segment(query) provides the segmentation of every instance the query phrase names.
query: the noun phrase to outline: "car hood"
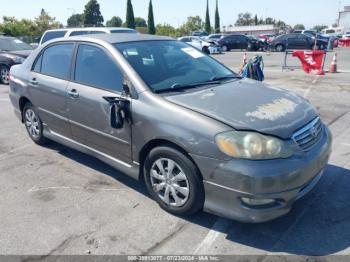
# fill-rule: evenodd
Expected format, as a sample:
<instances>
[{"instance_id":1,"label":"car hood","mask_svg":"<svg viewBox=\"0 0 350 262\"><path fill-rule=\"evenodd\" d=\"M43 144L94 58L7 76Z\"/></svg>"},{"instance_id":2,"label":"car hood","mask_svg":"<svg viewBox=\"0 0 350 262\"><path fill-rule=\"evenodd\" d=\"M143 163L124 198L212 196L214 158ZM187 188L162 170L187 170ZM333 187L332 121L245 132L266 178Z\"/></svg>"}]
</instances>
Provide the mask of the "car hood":
<instances>
[{"instance_id":1,"label":"car hood","mask_svg":"<svg viewBox=\"0 0 350 262\"><path fill-rule=\"evenodd\" d=\"M266 134L277 136L284 139L292 138L293 133L318 116L314 107L301 97L291 92L278 88L271 87L256 81L244 79L209 88L196 91L192 90L185 93L165 96L168 101L187 108L207 116L224 123L232 127L237 130L251 130Z\"/></svg>"},{"instance_id":2,"label":"car hood","mask_svg":"<svg viewBox=\"0 0 350 262\"><path fill-rule=\"evenodd\" d=\"M10 54L18 56L25 58L26 58L31 54L33 50L22 50L18 51L10 51L5 53Z\"/></svg>"}]
</instances>

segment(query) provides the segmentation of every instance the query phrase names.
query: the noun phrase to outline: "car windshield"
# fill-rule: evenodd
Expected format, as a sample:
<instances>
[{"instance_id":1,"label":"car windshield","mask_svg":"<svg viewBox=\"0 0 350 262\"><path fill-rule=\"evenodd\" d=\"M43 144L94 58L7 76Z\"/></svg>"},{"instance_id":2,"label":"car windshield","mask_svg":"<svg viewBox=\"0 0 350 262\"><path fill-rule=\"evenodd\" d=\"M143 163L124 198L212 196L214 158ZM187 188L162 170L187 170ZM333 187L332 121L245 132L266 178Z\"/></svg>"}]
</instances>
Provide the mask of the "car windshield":
<instances>
[{"instance_id":1,"label":"car windshield","mask_svg":"<svg viewBox=\"0 0 350 262\"><path fill-rule=\"evenodd\" d=\"M130 64L150 88L154 92L159 93L165 91L178 90L180 86L183 89L206 85L204 83L212 84L216 84L218 80L227 80L238 77L236 74L212 58L206 55L194 48L180 41L166 40L162 41L142 41L136 42L118 43L114 45L123 55Z\"/></svg>"},{"instance_id":2,"label":"car windshield","mask_svg":"<svg viewBox=\"0 0 350 262\"><path fill-rule=\"evenodd\" d=\"M15 51L28 50L32 50L33 48L31 46L20 40L15 38L0 38L0 50L3 51Z\"/></svg>"}]
</instances>

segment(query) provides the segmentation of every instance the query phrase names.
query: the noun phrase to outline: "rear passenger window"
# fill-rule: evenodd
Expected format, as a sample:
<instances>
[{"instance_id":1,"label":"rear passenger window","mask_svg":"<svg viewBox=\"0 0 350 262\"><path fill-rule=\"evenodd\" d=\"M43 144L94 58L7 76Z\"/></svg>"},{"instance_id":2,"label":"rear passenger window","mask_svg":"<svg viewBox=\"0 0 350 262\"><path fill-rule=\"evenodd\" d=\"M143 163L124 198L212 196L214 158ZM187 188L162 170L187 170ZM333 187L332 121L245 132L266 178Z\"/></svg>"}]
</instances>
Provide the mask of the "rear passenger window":
<instances>
[{"instance_id":1,"label":"rear passenger window","mask_svg":"<svg viewBox=\"0 0 350 262\"><path fill-rule=\"evenodd\" d=\"M76 36L89 34L89 31L74 31L70 33L70 36Z\"/></svg>"},{"instance_id":2,"label":"rear passenger window","mask_svg":"<svg viewBox=\"0 0 350 262\"><path fill-rule=\"evenodd\" d=\"M74 48L74 43L70 44L58 44L50 47L46 49L42 55L41 69L40 72L44 74L59 78L65 79L69 79L69 75L72 56Z\"/></svg>"},{"instance_id":3,"label":"rear passenger window","mask_svg":"<svg viewBox=\"0 0 350 262\"><path fill-rule=\"evenodd\" d=\"M122 91L123 77L122 73L116 64L108 54L102 49L98 47L89 45L81 44L79 47L76 60L75 77L75 81L80 83L99 88L120 92Z\"/></svg>"},{"instance_id":4,"label":"rear passenger window","mask_svg":"<svg viewBox=\"0 0 350 262\"><path fill-rule=\"evenodd\" d=\"M42 44L50 40L57 38L64 37L67 31L68 30L62 30L60 31L51 31L50 33L50 31L44 34L42 38L41 43Z\"/></svg>"},{"instance_id":5,"label":"rear passenger window","mask_svg":"<svg viewBox=\"0 0 350 262\"><path fill-rule=\"evenodd\" d=\"M42 55L40 55L40 57L36 59L36 61L32 69L34 71L40 73L41 69L42 59Z\"/></svg>"}]
</instances>

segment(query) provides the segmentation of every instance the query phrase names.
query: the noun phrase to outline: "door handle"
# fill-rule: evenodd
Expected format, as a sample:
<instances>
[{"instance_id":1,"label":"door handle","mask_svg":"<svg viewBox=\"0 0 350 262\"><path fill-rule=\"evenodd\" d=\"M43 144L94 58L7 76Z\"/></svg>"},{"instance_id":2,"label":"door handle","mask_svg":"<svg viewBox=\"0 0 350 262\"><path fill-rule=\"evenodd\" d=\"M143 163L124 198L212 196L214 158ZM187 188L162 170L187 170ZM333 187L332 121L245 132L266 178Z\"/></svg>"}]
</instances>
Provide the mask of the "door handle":
<instances>
[{"instance_id":1,"label":"door handle","mask_svg":"<svg viewBox=\"0 0 350 262\"><path fill-rule=\"evenodd\" d=\"M36 86L37 86L39 82L38 82L36 78L33 78L29 81L31 85Z\"/></svg>"},{"instance_id":2,"label":"door handle","mask_svg":"<svg viewBox=\"0 0 350 262\"><path fill-rule=\"evenodd\" d=\"M68 94L71 98L75 99L79 98L79 94L76 89L73 89L69 91Z\"/></svg>"}]
</instances>

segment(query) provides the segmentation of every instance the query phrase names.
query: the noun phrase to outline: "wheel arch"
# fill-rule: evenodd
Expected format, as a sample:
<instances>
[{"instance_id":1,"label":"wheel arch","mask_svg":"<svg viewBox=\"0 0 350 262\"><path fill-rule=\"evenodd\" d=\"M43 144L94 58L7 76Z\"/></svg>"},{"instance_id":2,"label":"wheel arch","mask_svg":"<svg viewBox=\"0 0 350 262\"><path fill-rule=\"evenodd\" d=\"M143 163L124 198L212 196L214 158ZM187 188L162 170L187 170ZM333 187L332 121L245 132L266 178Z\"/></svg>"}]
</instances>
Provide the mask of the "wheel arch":
<instances>
[{"instance_id":1,"label":"wheel arch","mask_svg":"<svg viewBox=\"0 0 350 262\"><path fill-rule=\"evenodd\" d=\"M27 98L28 97L23 96L21 98L20 96L19 103L19 107L21 114L21 119L22 123L24 122L23 115L23 111L25 104L30 103L32 102Z\"/></svg>"},{"instance_id":2,"label":"wheel arch","mask_svg":"<svg viewBox=\"0 0 350 262\"><path fill-rule=\"evenodd\" d=\"M144 167L144 163L147 156L151 151L153 149L157 147L166 146L177 150L182 153L193 163L196 168L201 179L203 180L203 177L197 165L191 156L182 146L178 145L178 144L166 139L160 139L156 138L158 139L153 139L147 142L141 149L138 155L138 158L140 166L140 180L143 180L144 173L143 171Z\"/></svg>"}]
</instances>

